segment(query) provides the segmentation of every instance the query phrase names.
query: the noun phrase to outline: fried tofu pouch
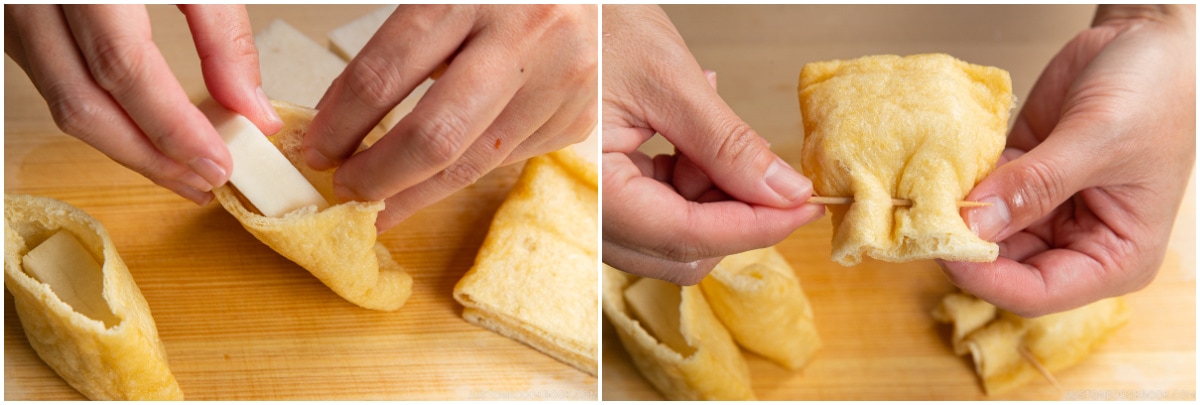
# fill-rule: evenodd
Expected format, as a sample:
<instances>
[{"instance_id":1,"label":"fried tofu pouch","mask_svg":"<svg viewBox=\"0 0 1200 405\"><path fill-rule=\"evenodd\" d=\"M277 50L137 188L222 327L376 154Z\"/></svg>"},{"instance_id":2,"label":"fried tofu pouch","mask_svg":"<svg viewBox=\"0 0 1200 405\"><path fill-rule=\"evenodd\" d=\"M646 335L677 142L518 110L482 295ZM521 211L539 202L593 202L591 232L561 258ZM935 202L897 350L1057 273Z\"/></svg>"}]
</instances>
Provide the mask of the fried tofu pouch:
<instances>
[{"instance_id":1,"label":"fried tofu pouch","mask_svg":"<svg viewBox=\"0 0 1200 405\"><path fill-rule=\"evenodd\" d=\"M738 344L746 349L759 354L791 370L800 370L822 345L817 333L811 306L792 268L773 246L725 257L699 285L714 313L730 332Z\"/></svg>"},{"instance_id":2,"label":"fried tofu pouch","mask_svg":"<svg viewBox=\"0 0 1200 405\"><path fill-rule=\"evenodd\" d=\"M1068 368L1084 360L1093 350L1130 319L1130 310L1122 297L1105 299L1076 309L1035 318L1024 318L997 308L982 300L966 294L957 293L946 296L932 314L936 320L954 324L952 342L956 355L971 354L986 392L990 395L1002 394L1034 380L1043 378L1038 369L1020 354L1022 346L1050 373Z\"/></svg>"},{"instance_id":3,"label":"fried tofu pouch","mask_svg":"<svg viewBox=\"0 0 1200 405\"><path fill-rule=\"evenodd\" d=\"M624 290L637 281L638 277L604 265L603 295L603 309L608 321L612 323L623 346L629 354L640 373L668 400L755 400L751 385L748 366L733 338L713 312L698 286L680 287L679 314L680 331L689 352L681 353L657 338L633 317L624 297Z\"/></svg>"},{"instance_id":4,"label":"fried tofu pouch","mask_svg":"<svg viewBox=\"0 0 1200 405\"><path fill-rule=\"evenodd\" d=\"M310 272L341 297L363 308L390 311L400 308L412 293L412 278L376 240L377 233L374 224L379 211L384 208L384 202L338 202L333 193L333 170L317 171L309 168L304 162L301 150L301 143L316 110L273 100L273 105L284 122L283 128L269 139L331 205L319 212L313 207L297 210L277 219L263 216L229 184L215 189L214 193L221 205L241 223L246 230L272 249Z\"/></svg>"},{"instance_id":5,"label":"fried tofu pouch","mask_svg":"<svg viewBox=\"0 0 1200 405\"><path fill-rule=\"evenodd\" d=\"M5 194L5 286L13 295L17 314L30 344L41 359L69 384L88 398L95 400L182 400L183 393L169 368L166 351L147 303L102 225L78 208L52 198ZM111 313L100 320L83 315L61 299L51 287L25 272L22 261L27 253L59 231L69 232L97 261L101 270L101 296Z\"/></svg>"},{"instance_id":6,"label":"fried tofu pouch","mask_svg":"<svg viewBox=\"0 0 1200 405\"><path fill-rule=\"evenodd\" d=\"M529 159L516 183L496 213L473 266L455 286L452 296L464 306L463 316L467 321L523 343L592 375L598 372L597 306L598 256L597 248L598 212L597 169L568 148Z\"/></svg>"},{"instance_id":7,"label":"fried tofu pouch","mask_svg":"<svg viewBox=\"0 0 1200 405\"><path fill-rule=\"evenodd\" d=\"M815 193L825 196L853 197L854 204L829 206L834 227L832 260L848 267L860 263L863 253L878 260L897 262L937 258L956 261L992 262L998 255L998 246L977 237L965 224L956 205L993 169L1005 145L1007 122L1014 101L1009 74L1002 69L965 63L943 53L906 56L885 55L805 64L800 75L799 98L805 133L802 154L802 171L813 181ZM912 200L912 207L893 207L892 198Z\"/></svg>"}]
</instances>

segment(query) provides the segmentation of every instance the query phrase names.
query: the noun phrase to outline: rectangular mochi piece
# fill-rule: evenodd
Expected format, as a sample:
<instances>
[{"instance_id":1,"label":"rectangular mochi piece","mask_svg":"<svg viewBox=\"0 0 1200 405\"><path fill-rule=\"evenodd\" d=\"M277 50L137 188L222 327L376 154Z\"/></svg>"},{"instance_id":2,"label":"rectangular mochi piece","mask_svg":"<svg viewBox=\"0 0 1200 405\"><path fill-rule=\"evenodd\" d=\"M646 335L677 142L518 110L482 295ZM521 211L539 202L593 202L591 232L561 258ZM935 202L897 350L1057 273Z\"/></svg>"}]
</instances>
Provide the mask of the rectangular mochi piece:
<instances>
[{"instance_id":1,"label":"rectangular mochi piece","mask_svg":"<svg viewBox=\"0 0 1200 405\"><path fill-rule=\"evenodd\" d=\"M169 367L166 349L159 335L148 304L104 227L95 219L76 207L51 198L6 193L4 201L5 229L4 270L5 286L13 295L16 312L30 345L42 360L71 386L91 400L182 400L183 394ZM97 297L78 297L94 302L99 312L86 313L74 307L66 289L82 294L101 295ZM75 258L37 258L42 253L86 256ZM29 274L27 266L35 267L35 274ZM24 263L32 257L36 263ZM82 272L99 272L92 276Z\"/></svg>"},{"instance_id":2,"label":"rectangular mochi piece","mask_svg":"<svg viewBox=\"0 0 1200 405\"><path fill-rule=\"evenodd\" d=\"M1050 373L1064 370L1086 359L1094 349L1130 320L1131 312L1123 297L1108 298L1075 309L1034 318L1024 318L997 308L978 298L960 292L946 296L933 313L935 320L953 324L952 344L956 355L970 353L975 364L976 371L989 395L1001 394L1043 377L1037 368L1019 352L1024 349Z\"/></svg>"},{"instance_id":3,"label":"rectangular mochi piece","mask_svg":"<svg viewBox=\"0 0 1200 405\"><path fill-rule=\"evenodd\" d=\"M348 64L336 55L295 28L281 20L273 20L269 26L255 35L264 92L272 99L286 102L310 108L314 108L325 92Z\"/></svg>"},{"instance_id":4,"label":"rectangular mochi piece","mask_svg":"<svg viewBox=\"0 0 1200 405\"><path fill-rule=\"evenodd\" d=\"M249 119L222 106L210 98L198 106L212 123L228 148L233 161L233 170L228 179L254 207L265 216L279 218L290 212L309 206L315 206L318 210L328 208L329 204L315 188Z\"/></svg>"},{"instance_id":5,"label":"rectangular mochi piece","mask_svg":"<svg viewBox=\"0 0 1200 405\"><path fill-rule=\"evenodd\" d=\"M802 155L802 172L812 179L816 195L854 198L853 205L830 205L834 229L832 260L848 267L860 263L863 253L878 260L897 262L936 258L958 261L994 261L999 247L977 237L964 223L956 206L994 167L1005 144L1008 117L1013 103L1010 75L1002 69L965 63L943 53L906 56L884 55L806 64L800 74L799 97L805 132ZM912 207L893 207L892 198L912 200Z\"/></svg>"},{"instance_id":6,"label":"rectangular mochi piece","mask_svg":"<svg viewBox=\"0 0 1200 405\"><path fill-rule=\"evenodd\" d=\"M568 148L529 159L516 183L496 213L473 266L455 286L453 296L464 307L463 316L467 321L523 343L592 375L598 372L598 351L597 324L599 320L597 284L599 280L597 243L598 213L597 169Z\"/></svg>"}]
</instances>

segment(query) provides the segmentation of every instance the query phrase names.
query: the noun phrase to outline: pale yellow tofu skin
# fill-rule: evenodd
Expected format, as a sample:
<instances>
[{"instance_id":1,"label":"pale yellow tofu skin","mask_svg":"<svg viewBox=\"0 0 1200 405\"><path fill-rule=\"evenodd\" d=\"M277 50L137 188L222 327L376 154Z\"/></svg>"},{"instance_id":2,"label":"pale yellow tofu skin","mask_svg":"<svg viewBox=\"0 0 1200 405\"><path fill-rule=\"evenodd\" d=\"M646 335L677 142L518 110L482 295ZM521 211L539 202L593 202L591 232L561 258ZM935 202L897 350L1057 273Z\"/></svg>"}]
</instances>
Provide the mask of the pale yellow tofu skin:
<instances>
[{"instance_id":1,"label":"pale yellow tofu skin","mask_svg":"<svg viewBox=\"0 0 1200 405\"><path fill-rule=\"evenodd\" d=\"M998 245L979 239L965 224L956 205L994 168L1005 144L1009 114L1014 102L1009 74L1002 69L970 64L940 53L905 56L885 55L805 64L800 76L799 99L805 132L801 169L813 182L816 195L854 198L854 204L829 206L834 227L832 260L849 267L860 262L864 254L879 260L895 262L937 258L949 260L984 262L996 260ZM892 207L892 198L912 200L912 207Z\"/></svg>"},{"instance_id":2,"label":"pale yellow tofu skin","mask_svg":"<svg viewBox=\"0 0 1200 405\"><path fill-rule=\"evenodd\" d=\"M464 306L463 316L467 321L523 343L591 375L598 374L598 273L597 268L598 196L597 169L567 148L529 159L516 183L496 213L473 266L454 287L453 297Z\"/></svg>"},{"instance_id":3,"label":"pale yellow tofu skin","mask_svg":"<svg viewBox=\"0 0 1200 405\"><path fill-rule=\"evenodd\" d=\"M822 344L814 322L812 308L793 270L782 255L772 246L725 257L699 285L717 317L726 327L740 346L792 370L799 370L810 361Z\"/></svg>"},{"instance_id":4,"label":"pale yellow tofu skin","mask_svg":"<svg viewBox=\"0 0 1200 405\"><path fill-rule=\"evenodd\" d=\"M682 353L657 338L642 321L634 317L625 298L627 289L640 279L636 277L605 265L603 276L603 305L605 316L614 327L620 340L639 372L668 400L755 400L751 385L749 370L740 350L730 334L717 318L698 286L654 289L654 293L679 293L679 298L656 297L650 300L661 302L679 302L679 306L669 309L678 312L679 326L687 351Z\"/></svg>"},{"instance_id":5,"label":"pale yellow tofu skin","mask_svg":"<svg viewBox=\"0 0 1200 405\"><path fill-rule=\"evenodd\" d=\"M341 297L363 308L393 312L405 304L412 291L412 278L392 257L385 247L376 240L375 220L384 207L384 202L338 202L333 193L333 170L317 171L310 168L304 162L301 151L301 142L316 111L288 103L273 101L273 105L284 122L284 128L270 138L272 143L321 195L329 203L329 207L318 211L314 205L288 213L280 218L262 216L235 188L225 185L214 190L217 201L254 236L275 251L307 270Z\"/></svg>"},{"instance_id":6,"label":"pale yellow tofu skin","mask_svg":"<svg viewBox=\"0 0 1200 405\"><path fill-rule=\"evenodd\" d=\"M102 225L78 208L54 199L24 195L5 194L5 286L13 295L17 314L29 343L41 359L69 384L85 396L94 400L183 400L183 394L168 365L166 349L160 338L148 305ZM31 256L34 262L27 265L23 261ZM100 280L87 273L98 271ZM85 308L88 314L75 310Z\"/></svg>"},{"instance_id":7,"label":"pale yellow tofu skin","mask_svg":"<svg viewBox=\"0 0 1200 405\"><path fill-rule=\"evenodd\" d=\"M997 308L977 298L964 294L949 294L933 312L934 319L954 325L953 345L956 355L970 353L986 392L990 395L1002 394L1044 377L1035 365L1020 352L1025 349L1049 374L1060 371L1080 363L1111 335L1130 320L1130 310L1123 297L1108 298L1076 309L1034 318L1024 318Z\"/></svg>"}]
</instances>

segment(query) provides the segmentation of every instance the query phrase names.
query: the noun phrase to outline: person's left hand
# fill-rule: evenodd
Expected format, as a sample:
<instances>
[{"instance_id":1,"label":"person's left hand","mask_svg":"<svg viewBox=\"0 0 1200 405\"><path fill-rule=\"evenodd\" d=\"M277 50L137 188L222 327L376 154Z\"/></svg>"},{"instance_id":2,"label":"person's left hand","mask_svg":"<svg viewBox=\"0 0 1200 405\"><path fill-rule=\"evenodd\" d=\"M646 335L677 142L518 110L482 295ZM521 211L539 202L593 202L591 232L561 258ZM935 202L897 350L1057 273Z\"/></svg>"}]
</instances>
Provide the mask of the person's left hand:
<instances>
[{"instance_id":1,"label":"person's left hand","mask_svg":"<svg viewBox=\"0 0 1200 405\"><path fill-rule=\"evenodd\" d=\"M968 292L1019 315L1030 317L1071 309L1102 299L1138 290L1151 282L1158 271L1186 183L1195 160L1195 10L1186 6L1143 7L1100 6L1094 27L1081 33L1056 55L1035 85L1009 137L1001 165L969 194L965 200L994 203L991 207L966 210L966 221L982 238L1000 243L1000 258L992 263L942 263L951 281Z\"/></svg>"},{"instance_id":2,"label":"person's left hand","mask_svg":"<svg viewBox=\"0 0 1200 405\"><path fill-rule=\"evenodd\" d=\"M386 200L386 207L377 220L377 228L384 231L421 209L470 184L497 167L519 161L584 140L595 126L597 101L597 11L595 5L428 5L400 6L335 81L324 96L304 142L306 162L311 167L322 170L339 166L334 177L335 193L343 200ZM412 111L376 143L363 152L353 154L365 135L395 106L439 67L446 68Z\"/></svg>"}]
</instances>

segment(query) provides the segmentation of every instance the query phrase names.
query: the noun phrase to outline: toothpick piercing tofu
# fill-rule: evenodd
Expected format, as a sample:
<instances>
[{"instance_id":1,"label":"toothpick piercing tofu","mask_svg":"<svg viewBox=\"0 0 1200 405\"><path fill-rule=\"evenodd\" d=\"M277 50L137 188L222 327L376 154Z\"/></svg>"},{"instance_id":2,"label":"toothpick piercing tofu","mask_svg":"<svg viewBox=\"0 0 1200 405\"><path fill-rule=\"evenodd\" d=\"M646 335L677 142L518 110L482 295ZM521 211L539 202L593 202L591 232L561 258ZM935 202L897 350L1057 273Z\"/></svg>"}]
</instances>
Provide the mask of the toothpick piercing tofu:
<instances>
[{"instance_id":1,"label":"toothpick piercing tofu","mask_svg":"<svg viewBox=\"0 0 1200 405\"><path fill-rule=\"evenodd\" d=\"M265 150L256 147L251 153L281 153L290 167L273 166L267 169L262 166L238 163L236 145L229 144L236 162L230 179L248 171L251 177L259 177L251 185L282 181L298 173L302 180L289 183L294 185L259 197L290 201L282 206L301 207L277 216L264 215L257 202L246 197L259 194L236 183L215 189L214 194L223 207L242 224L244 228L269 247L309 271L341 297L364 308L388 311L399 309L412 293L412 277L392 259L391 255L376 239L375 221L385 202L338 202L333 193L333 170L317 171L309 168L304 162L301 151L301 143L316 110L273 100L273 105L283 120L284 128L268 139L274 148ZM248 131L238 137L264 136L252 125L225 125L214 121L219 131ZM309 188L314 189L321 199L316 199ZM223 133L222 137L229 140L232 136Z\"/></svg>"},{"instance_id":2,"label":"toothpick piercing tofu","mask_svg":"<svg viewBox=\"0 0 1200 405\"><path fill-rule=\"evenodd\" d=\"M598 192L596 167L568 148L529 159L516 183L496 213L473 266L454 287L453 296L464 307L463 316L467 321L523 343L592 375L598 372L597 306L599 274L597 270Z\"/></svg>"},{"instance_id":3,"label":"toothpick piercing tofu","mask_svg":"<svg viewBox=\"0 0 1200 405\"><path fill-rule=\"evenodd\" d=\"M183 394L169 367L165 347L159 336L148 305L104 228L93 218L77 208L55 199L23 195L5 194L5 285L13 296L17 314L29 343L41 359L69 384L85 396L94 400L183 400Z\"/></svg>"},{"instance_id":4,"label":"toothpick piercing tofu","mask_svg":"<svg viewBox=\"0 0 1200 405\"><path fill-rule=\"evenodd\" d=\"M896 262L935 258L958 261L994 261L998 254L998 245L979 239L964 223L957 205L994 167L1005 144L1007 123L1013 102L1009 73L999 68L968 64L943 53L906 56L883 55L805 64L800 75L799 98L805 133L802 155L802 172L813 180L815 193L824 196L854 197L851 205L830 205L834 229L832 260L849 267L860 262L863 254L880 260ZM892 198L912 200L911 207L893 207Z\"/></svg>"},{"instance_id":5,"label":"toothpick piercing tofu","mask_svg":"<svg viewBox=\"0 0 1200 405\"><path fill-rule=\"evenodd\" d=\"M984 301L966 294L957 293L947 295L933 313L935 320L954 324L952 343L955 353L959 355L970 353L975 363L976 372L982 380L985 390L990 395L1002 394L1044 376L1052 379L1050 374L1070 367L1084 360L1093 350L1130 319L1130 310L1122 297L1105 299L1076 309L1035 318L1023 318L995 307Z\"/></svg>"},{"instance_id":6,"label":"toothpick piercing tofu","mask_svg":"<svg viewBox=\"0 0 1200 405\"><path fill-rule=\"evenodd\" d=\"M739 346L763 356L792 370L800 370L822 345L816 330L811 306L792 268L773 246L725 257L699 285L717 317L730 332Z\"/></svg>"},{"instance_id":7,"label":"toothpick piercing tofu","mask_svg":"<svg viewBox=\"0 0 1200 405\"><path fill-rule=\"evenodd\" d=\"M637 277L604 265L603 282L603 306L606 317L612 323L623 346L629 354L639 372L668 400L748 400L755 399L751 386L748 366L733 338L713 312L698 286L682 287L655 279Z\"/></svg>"}]
</instances>

